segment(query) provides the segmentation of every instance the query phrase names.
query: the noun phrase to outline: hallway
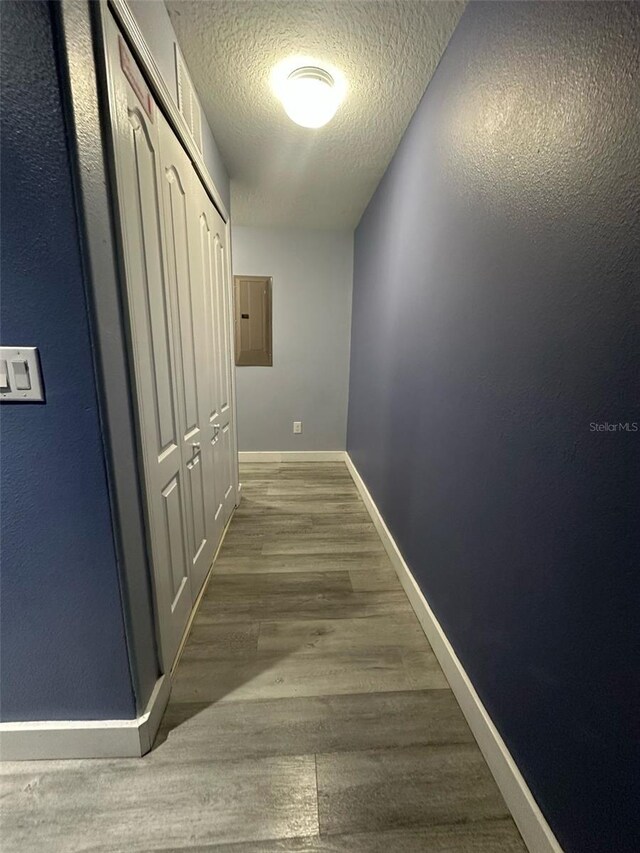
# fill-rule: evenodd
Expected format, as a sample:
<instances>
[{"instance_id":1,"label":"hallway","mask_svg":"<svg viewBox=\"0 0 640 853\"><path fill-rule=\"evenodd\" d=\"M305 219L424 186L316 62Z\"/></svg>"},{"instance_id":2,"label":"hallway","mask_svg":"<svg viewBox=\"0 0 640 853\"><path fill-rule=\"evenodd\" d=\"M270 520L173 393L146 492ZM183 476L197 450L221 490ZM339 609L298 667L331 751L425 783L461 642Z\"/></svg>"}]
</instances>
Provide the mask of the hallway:
<instances>
[{"instance_id":1,"label":"hallway","mask_svg":"<svg viewBox=\"0 0 640 853\"><path fill-rule=\"evenodd\" d=\"M640 853L638 686L640 351L640 2L404 0L0 0L1 305L0 321L0 853L171 851L249 853Z\"/></svg>"},{"instance_id":2,"label":"hallway","mask_svg":"<svg viewBox=\"0 0 640 853\"><path fill-rule=\"evenodd\" d=\"M143 759L26 762L2 765L4 810L3 849L15 851L142 850L188 850L213 845L215 850L260 853L272 851L431 851L435 853L509 853L525 849L343 463L242 465L243 500L231 524L176 673L171 698L153 751Z\"/></svg>"}]
</instances>

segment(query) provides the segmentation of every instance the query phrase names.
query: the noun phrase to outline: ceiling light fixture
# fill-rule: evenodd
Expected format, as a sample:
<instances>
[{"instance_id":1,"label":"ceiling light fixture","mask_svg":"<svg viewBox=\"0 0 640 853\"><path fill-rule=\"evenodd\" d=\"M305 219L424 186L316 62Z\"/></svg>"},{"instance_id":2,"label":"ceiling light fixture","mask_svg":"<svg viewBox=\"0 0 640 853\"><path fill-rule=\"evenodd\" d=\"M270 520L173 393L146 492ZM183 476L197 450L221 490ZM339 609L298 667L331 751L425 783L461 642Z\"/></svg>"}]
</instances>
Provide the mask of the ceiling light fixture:
<instances>
[{"instance_id":1,"label":"ceiling light fixture","mask_svg":"<svg viewBox=\"0 0 640 853\"><path fill-rule=\"evenodd\" d=\"M288 116L296 123L307 128L320 128L332 119L344 97L345 85L340 76L316 65L305 64L288 71L285 76L281 71L274 81L274 88Z\"/></svg>"}]
</instances>

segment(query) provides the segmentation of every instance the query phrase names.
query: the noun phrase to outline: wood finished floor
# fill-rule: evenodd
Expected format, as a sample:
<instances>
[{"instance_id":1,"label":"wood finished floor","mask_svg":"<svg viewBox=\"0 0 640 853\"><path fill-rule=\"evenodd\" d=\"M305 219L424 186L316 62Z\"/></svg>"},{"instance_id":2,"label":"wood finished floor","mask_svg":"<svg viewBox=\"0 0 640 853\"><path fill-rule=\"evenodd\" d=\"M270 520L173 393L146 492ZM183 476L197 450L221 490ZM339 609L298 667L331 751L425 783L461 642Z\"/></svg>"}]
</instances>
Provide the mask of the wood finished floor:
<instances>
[{"instance_id":1,"label":"wood finished floor","mask_svg":"<svg viewBox=\"0 0 640 853\"><path fill-rule=\"evenodd\" d=\"M344 463L242 465L243 500L232 522L176 674L171 698L152 753L142 759L27 762L2 765L1 851L212 851L216 853L274 853L284 851L372 853L522 853L524 846L387 557Z\"/></svg>"}]
</instances>

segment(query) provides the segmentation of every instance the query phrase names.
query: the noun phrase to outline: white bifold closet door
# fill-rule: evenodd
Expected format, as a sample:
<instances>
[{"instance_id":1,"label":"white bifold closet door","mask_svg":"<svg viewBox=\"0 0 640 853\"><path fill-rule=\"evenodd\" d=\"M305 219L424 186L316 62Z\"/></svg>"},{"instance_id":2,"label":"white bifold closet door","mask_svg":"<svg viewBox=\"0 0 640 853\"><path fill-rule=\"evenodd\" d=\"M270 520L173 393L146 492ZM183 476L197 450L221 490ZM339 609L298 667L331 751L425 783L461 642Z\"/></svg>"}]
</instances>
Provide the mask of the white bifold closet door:
<instances>
[{"instance_id":1,"label":"white bifold closet door","mask_svg":"<svg viewBox=\"0 0 640 853\"><path fill-rule=\"evenodd\" d=\"M157 105L115 22L109 17L107 34L110 94L116 175L139 432L142 455L148 530L162 661L166 671L173 661L195 600L204 581L237 498L237 459L231 385L230 279L224 222L210 199L182 145Z\"/></svg>"},{"instance_id":2,"label":"white bifold closet door","mask_svg":"<svg viewBox=\"0 0 640 853\"><path fill-rule=\"evenodd\" d=\"M231 376L233 365L232 359L233 345L231 327L231 289L224 223L200 181L195 180L195 192L196 234L194 267L197 271L204 295L205 307L206 338L208 347L207 361L211 368L208 375L209 388L206 397L208 404L208 422L212 432L210 439L213 451L215 507L215 517L224 527L236 503L235 470L237 456L233 416Z\"/></svg>"},{"instance_id":3,"label":"white bifold closet door","mask_svg":"<svg viewBox=\"0 0 640 853\"><path fill-rule=\"evenodd\" d=\"M189 571L192 589L196 594L205 578L212 560L220 531L216 531L216 521L212 510L215 500L212 487L214 479L213 453L206 451L212 439L208 413L208 377L211 372L209 363L204 293L190 249L195 237L194 204L194 182L196 178L191 162L162 114L157 112L160 146L160 167L162 182L162 214L166 244L167 279L174 306L174 335L178 378L178 404L182 458L185 462L184 479L185 512Z\"/></svg>"}]
</instances>

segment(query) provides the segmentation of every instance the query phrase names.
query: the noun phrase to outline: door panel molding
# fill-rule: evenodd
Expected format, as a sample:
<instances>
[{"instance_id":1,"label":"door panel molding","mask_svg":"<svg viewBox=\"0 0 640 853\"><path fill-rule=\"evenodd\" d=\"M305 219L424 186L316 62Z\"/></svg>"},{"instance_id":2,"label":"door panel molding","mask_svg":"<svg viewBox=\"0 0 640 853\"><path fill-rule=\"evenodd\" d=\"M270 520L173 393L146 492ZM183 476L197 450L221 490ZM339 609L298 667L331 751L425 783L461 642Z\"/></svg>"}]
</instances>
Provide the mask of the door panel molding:
<instances>
[{"instance_id":1,"label":"door panel molding","mask_svg":"<svg viewBox=\"0 0 640 853\"><path fill-rule=\"evenodd\" d=\"M144 672L143 683L136 686L138 708L152 689L149 672L167 671L171 662L163 652L163 631L153 607L144 607L158 591L147 562L151 555L149 531L150 514L143 488L147 478L140 439L141 419L133 398L140 384L134 379L136 351L129 330L129 307L120 285L126 272L125 253L126 229L118 203L117 172L112 141L118 105L113 83L107 73L107 34L111 25L120 30L156 105L146 110L137 94L135 122L143 132L138 139L141 157L143 135L152 139L161 106L178 136L200 184L217 215L221 215L226 246L231 245L227 210L200 157L189 148L189 138L140 31L125 2L104 0L91 4L78 4L70 0L61 0L53 14L63 53L61 67L67 90L68 123L74 144L76 195L82 213L79 224L85 238L85 261L90 269L87 288L96 338L96 367L106 448L109 482L123 591L127 636L132 668ZM158 401L154 410L163 412L155 426L160 439L153 448L156 465L167 474L171 457L180 444L175 397L177 390L161 382L158 373L156 390ZM206 475L203 454L197 464L209 489L214 478ZM235 415L235 381L230 373L230 409ZM160 507L161 493L171 478L158 478L157 502ZM157 171L155 192L161 194L164 177ZM185 495L190 486L184 471L179 487ZM231 461L237 501L237 459ZM171 417L162 390L175 405ZM230 442L237 448L234 416ZM148 635L155 633L159 659ZM150 135L145 120L153 125Z\"/></svg>"}]
</instances>

